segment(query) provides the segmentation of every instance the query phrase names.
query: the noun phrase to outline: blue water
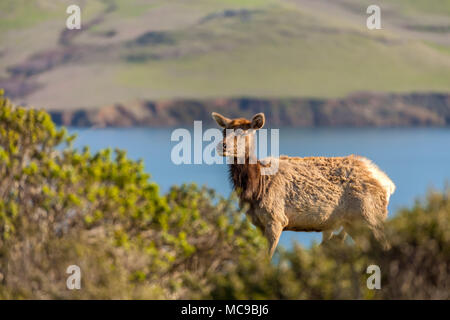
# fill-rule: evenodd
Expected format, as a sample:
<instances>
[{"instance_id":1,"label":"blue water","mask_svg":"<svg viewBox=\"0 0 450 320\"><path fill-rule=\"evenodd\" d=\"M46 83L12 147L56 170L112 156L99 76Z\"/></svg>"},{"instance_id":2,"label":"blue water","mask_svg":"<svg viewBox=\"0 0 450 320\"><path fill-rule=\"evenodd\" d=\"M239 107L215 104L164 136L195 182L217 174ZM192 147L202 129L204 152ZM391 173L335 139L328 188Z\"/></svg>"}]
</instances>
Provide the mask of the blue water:
<instances>
[{"instance_id":1,"label":"blue water","mask_svg":"<svg viewBox=\"0 0 450 320\"><path fill-rule=\"evenodd\" d=\"M336 128L303 129L285 128L280 130L280 154L296 156L341 156L356 154L368 157L390 176L398 188L390 201L390 215L399 208L412 206L418 197L423 197L429 188L443 189L446 181L450 181L450 128L392 129L354 128L348 129ZM228 178L226 165L174 165L170 158L172 147L177 143L170 140L172 129L135 128L127 129L86 129L70 128L69 132L79 134L74 144L78 148L88 144L93 152L108 147L125 149L131 159L143 159L146 171L150 173L153 180L159 184L163 193L172 185L193 182L213 188L223 195L228 196L231 190ZM321 241L320 233L284 232L279 243L289 247L294 239L305 245L309 245L313 241Z\"/></svg>"}]
</instances>

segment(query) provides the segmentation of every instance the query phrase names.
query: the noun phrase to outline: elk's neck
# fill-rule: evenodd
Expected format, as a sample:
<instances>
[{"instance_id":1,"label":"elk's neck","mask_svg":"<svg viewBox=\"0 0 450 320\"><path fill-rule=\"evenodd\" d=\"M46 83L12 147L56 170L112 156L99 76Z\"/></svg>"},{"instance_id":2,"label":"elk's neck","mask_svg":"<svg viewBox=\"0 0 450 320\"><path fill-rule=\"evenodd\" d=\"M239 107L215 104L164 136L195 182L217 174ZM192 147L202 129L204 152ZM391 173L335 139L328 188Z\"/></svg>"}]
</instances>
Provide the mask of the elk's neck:
<instances>
[{"instance_id":1,"label":"elk's neck","mask_svg":"<svg viewBox=\"0 0 450 320\"><path fill-rule=\"evenodd\" d=\"M238 194L240 199L248 202L258 200L261 194L262 188L262 178L260 169L261 166L258 160L254 162L250 163L246 160L244 164L237 164L237 162L230 164L229 169L230 179L233 184L234 189Z\"/></svg>"}]
</instances>

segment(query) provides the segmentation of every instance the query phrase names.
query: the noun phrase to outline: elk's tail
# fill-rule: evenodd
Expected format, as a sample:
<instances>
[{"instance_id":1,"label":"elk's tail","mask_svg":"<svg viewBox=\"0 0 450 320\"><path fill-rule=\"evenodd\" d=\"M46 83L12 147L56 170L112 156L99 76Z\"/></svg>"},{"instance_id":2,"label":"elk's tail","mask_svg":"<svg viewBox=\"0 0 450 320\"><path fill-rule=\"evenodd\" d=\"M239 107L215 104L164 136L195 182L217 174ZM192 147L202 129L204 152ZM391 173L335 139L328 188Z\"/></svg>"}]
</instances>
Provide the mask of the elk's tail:
<instances>
[{"instance_id":1,"label":"elk's tail","mask_svg":"<svg viewBox=\"0 0 450 320\"><path fill-rule=\"evenodd\" d=\"M379 183L384 189L386 193L387 202L389 202L390 197L395 191L396 187L392 180L375 164L370 160L366 158L360 157L360 160L362 160L371 174L373 178L379 182Z\"/></svg>"}]
</instances>

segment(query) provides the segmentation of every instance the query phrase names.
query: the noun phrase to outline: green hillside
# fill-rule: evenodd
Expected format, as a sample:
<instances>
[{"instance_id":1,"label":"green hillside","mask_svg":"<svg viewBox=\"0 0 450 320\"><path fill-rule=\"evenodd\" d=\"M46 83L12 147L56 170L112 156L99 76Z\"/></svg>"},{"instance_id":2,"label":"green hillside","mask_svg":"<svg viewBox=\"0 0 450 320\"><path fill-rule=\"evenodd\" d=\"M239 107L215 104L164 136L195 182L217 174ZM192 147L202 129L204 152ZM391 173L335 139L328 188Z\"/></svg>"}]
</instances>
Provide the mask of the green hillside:
<instances>
[{"instance_id":1,"label":"green hillside","mask_svg":"<svg viewBox=\"0 0 450 320\"><path fill-rule=\"evenodd\" d=\"M382 30L367 30L365 10L370 1L342 0L335 1L277 0L227 0L155 1L132 0L96 1L82 2L82 30L74 36L64 30L67 5L48 0L28 1L10 1L0 3L0 85L13 91L17 88L37 88L11 94L20 102L46 106L50 108L84 108L129 101L138 98L154 99L223 97L236 96L279 97L341 97L356 91L396 92L429 91L448 92L450 87L450 5L448 1L379 1L382 11Z\"/></svg>"}]
</instances>

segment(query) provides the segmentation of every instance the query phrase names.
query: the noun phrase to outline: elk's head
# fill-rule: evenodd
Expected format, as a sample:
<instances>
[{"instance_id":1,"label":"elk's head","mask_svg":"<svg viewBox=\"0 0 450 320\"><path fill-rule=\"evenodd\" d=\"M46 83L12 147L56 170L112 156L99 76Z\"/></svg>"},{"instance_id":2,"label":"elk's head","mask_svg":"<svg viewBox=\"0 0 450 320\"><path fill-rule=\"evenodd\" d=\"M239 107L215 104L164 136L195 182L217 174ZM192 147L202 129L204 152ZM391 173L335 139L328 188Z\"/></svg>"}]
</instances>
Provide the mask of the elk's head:
<instances>
[{"instance_id":1,"label":"elk's head","mask_svg":"<svg viewBox=\"0 0 450 320\"><path fill-rule=\"evenodd\" d=\"M223 139L217 146L217 150L218 154L227 157L231 157L246 160L254 156L255 148L255 136L256 130L261 129L264 125L265 121L265 117L263 113L259 113L253 116L251 121L243 118L231 119L217 113L213 112L212 117L223 130Z\"/></svg>"}]
</instances>

